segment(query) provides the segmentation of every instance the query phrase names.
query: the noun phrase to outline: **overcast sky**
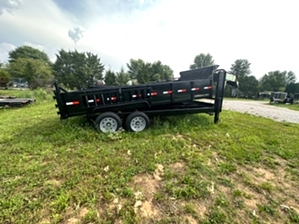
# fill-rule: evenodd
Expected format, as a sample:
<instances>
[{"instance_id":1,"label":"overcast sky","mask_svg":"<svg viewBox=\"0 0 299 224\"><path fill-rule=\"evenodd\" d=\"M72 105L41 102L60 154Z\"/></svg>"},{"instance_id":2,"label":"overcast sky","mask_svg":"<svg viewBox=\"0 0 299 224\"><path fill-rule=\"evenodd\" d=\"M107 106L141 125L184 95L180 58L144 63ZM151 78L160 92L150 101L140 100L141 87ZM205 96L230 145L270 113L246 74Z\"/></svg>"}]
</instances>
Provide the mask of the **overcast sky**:
<instances>
[{"instance_id":1,"label":"overcast sky","mask_svg":"<svg viewBox=\"0 0 299 224\"><path fill-rule=\"evenodd\" d=\"M298 24L299 20L298 5L298 0L137 0L0 0L0 61L7 61L8 52L19 46L28 45L35 47L46 52L54 63L56 58L55 54L61 49L69 50L88 51L99 55L106 69L110 68L118 72L123 65L126 70L126 64L131 58L136 59L140 58L147 62L153 62L159 60L168 65L174 70L175 76L178 76L180 71L187 70L192 62L195 56L201 53L211 53L216 64L228 71L236 59L247 59L251 64L252 74L259 78L270 71L279 70L294 71L299 80L299 39Z\"/></svg>"}]
</instances>

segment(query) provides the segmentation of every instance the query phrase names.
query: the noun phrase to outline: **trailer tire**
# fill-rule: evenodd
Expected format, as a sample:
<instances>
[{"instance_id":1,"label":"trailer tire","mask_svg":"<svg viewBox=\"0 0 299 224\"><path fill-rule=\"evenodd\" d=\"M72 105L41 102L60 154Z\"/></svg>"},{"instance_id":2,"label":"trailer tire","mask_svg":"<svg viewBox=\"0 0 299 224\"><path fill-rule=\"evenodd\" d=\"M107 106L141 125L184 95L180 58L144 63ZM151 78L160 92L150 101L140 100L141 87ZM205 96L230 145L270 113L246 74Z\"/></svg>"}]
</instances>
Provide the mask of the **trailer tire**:
<instances>
[{"instance_id":1,"label":"trailer tire","mask_svg":"<svg viewBox=\"0 0 299 224\"><path fill-rule=\"evenodd\" d=\"M111 132L116 132L122 125L122 121L120 117L116 113L110 112L105 112L97 117L95 121L97 128L99 131L104 133Z\"/></svg>"},{"instance_id":2,"label":"trailer tire","mask_svg":"<svg viewBox=\"0 0 299 224\"><path fill-rule=\"evenodd\" d=\"M144 113L142 112L137 111L128 115L127 120L126 118L125 126L127 130L134 132L140 132L148 128L150 123L149 117Z\"/></svg>"}]
</instances>

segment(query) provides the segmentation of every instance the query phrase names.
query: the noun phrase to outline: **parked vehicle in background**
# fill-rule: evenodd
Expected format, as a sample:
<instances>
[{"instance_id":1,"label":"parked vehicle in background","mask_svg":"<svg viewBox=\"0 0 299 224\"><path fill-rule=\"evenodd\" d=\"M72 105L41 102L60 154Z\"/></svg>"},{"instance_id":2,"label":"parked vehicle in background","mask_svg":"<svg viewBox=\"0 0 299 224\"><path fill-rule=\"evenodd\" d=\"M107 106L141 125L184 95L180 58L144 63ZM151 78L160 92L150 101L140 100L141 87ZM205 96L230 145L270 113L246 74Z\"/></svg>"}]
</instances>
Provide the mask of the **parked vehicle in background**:
<instances>
[{"instance_id":1,"label":"parked vehicle in background","mask_svg":"<svg viewBox=\"0 0 299 224\"><path fill-rule=\"evenodd\" d=\"M295 99L288 94L289 93L283 92L275 92L271 93L270 103L275 103L273 104L280 103L287 104L285 103L293 104L294 100Z\"/></svg>"}]
</instances>

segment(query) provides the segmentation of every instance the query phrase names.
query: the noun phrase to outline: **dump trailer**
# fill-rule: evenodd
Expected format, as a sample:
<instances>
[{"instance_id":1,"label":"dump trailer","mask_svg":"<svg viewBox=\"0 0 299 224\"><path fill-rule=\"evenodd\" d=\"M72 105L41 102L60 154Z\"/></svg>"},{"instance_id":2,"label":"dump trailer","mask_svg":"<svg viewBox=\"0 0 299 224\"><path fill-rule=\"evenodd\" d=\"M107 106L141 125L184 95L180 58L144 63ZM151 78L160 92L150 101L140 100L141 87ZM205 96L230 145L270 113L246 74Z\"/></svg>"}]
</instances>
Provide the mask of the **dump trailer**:
<instances>
[{"instance_id":1,"label":"dump trailer","mask_svg":"<svg viewBox=\"0 0 299 224\"><path fill-rule=\"evenodd\" d=\"M154 82L136 85L126 86L106 86L69 91L61 87L57 81L54 82L54 98L57 102L56 106L60 119L66 119L77 116L85 116L93 120L98 130L102 132L112 132L116 131L122 126L127 130L135 132L142 131L150 126L150 118L155 116L200 113L207 113L213 115L215 124L219 121L219 115L222 109L223 98L226 81L226 71L222 69L217 69L219 65L215 65L197 69L180 72L180 78L169 81Z\"/></svg>"}]
</instances>

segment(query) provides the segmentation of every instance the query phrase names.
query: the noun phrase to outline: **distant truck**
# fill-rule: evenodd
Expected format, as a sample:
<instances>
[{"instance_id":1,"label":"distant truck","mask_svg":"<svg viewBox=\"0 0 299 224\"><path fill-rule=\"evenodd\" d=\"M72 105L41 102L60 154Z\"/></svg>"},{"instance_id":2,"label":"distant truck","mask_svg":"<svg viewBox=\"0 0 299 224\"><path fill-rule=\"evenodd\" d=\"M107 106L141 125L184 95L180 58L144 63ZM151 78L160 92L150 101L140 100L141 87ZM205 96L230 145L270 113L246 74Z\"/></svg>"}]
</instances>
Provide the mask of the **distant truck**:
<instances>
[{"instance_id":1,"label":"distant truck","mask_svg":"<svg viewBox=\"0 0 299 224\"><path fill-rule=\"evenodd\" d=\"M219 122L219 115L222 110L222 106L224 91L224 87L227 81L226 78L227 72L222 69L217 69L219 65L215 65L197 69L180 72L180 77L178 80L170 81L154 82L130 86L120 86L116 87L106 86L73 91L68 91L61 87L57 81L54 84L54 98L57 102L56 107L61 120L76 116L86 116L94 121L99 131L104 132L115 132L122 126L127 130L135 132L142 131L149 127L151 117L163 115L171 115L201 113L206 113L214 115L214 123ZM207 99L213 102L207 102L206 99Z\"/></svg>"}]
</instances>

